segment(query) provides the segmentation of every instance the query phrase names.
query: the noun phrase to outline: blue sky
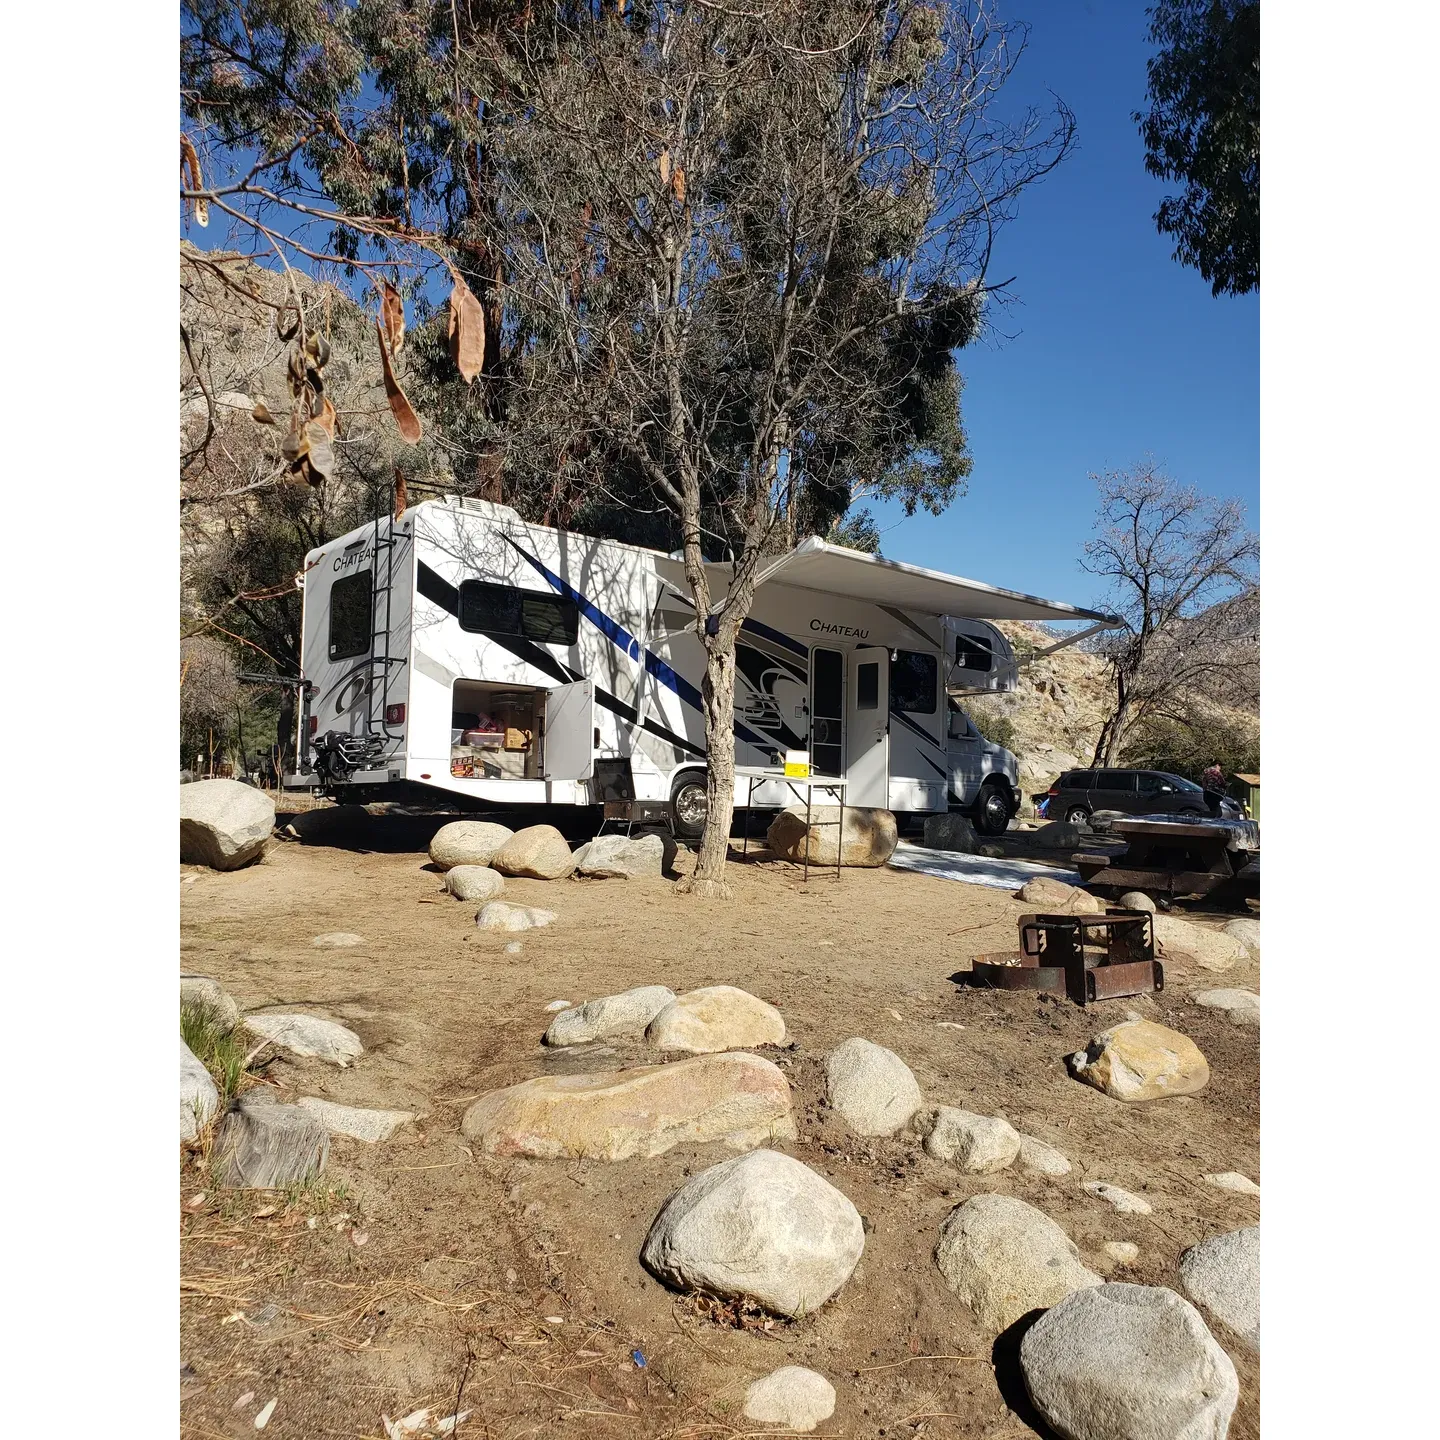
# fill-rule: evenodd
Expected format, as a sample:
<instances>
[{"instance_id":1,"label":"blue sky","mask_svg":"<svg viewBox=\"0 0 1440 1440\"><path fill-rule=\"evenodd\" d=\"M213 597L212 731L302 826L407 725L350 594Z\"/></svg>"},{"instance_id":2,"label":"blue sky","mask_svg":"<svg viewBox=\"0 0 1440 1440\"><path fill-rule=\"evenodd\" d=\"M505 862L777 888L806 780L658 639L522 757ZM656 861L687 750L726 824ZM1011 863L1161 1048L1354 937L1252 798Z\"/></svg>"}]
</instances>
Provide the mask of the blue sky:
<instances>
[{"instance_id":1,"label":"blue sky","mask_svg":"<svg viewBox=\"0 0 1440 1440\"><path fill-rule=\"evenodd\" d=\"M1167 187L1145 174L1138 131L1129 115L1143 103L1147 49L1142 0L1008 0L1005 17L1032 23L1031 41L1008 92L1019 103L1045 103L1047 90L1062 97L1078 117L1078 147L1054 174L1021 197L1017 217L997 241L993 278L1017 277L1010 288L1020 301L997 314L997 324L1010 338L982 342L959 354L966 385L961 406L975 465L967 494L939 519L922 514L906 521L900 506L875 506L884 555L1077 604L1099 598L1095 581L1077 568L1094 517L1095 493L1089 472L1125 466L1151 452L1177 477L1211 494L1239 497L1258 526L1259 430L1259 295L1215 299L1197 272L1170 259L1172 244L1154 228L1152 216Z\"/></svg>"}]
</instances>

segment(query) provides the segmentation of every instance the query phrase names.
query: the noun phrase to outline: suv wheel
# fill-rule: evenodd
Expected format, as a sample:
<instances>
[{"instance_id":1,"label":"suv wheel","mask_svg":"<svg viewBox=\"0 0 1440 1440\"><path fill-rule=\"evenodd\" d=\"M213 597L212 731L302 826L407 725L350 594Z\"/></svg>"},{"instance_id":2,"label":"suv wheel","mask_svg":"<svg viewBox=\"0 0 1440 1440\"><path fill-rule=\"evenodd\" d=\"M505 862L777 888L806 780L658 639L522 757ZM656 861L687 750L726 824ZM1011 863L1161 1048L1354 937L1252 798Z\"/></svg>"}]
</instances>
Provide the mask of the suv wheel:
<instances>
[{"instance_id":1,"label":"suv wheel","mask_svg":"<svg viewBox=\"0 0 1440 1440\"><path fill-rule=\"evenodd\" d=\"M1091 813L1085 806L1071 806L1066 812L1063 819L1072 824L1088 824L1091 819Z\"/></svg>"},{"instance_id":2,"label":"suv wheel","mask_svg":"<svg viewBox=\"0 0 1440 1440\"><path fill-rule=\"evenodd\" d=\"M705 774L691 771L678 776L672 787L670 804L673 833L678 840L697 840L702 836L708 816L708 800Z\"/></svg>"},{"instance_id":3,"label":"suv wheel","mask_svg":"<svg viewBox=\"0 0 1440 1440\"><path fill-rule=\"evenodd\" d=\"M974 826L979 833L989 836L997 836L1006 832L1011 815L1010 805L1007 797L999 785L987 781L981 788L975 810Z\"/></svg>"}]
</instances>

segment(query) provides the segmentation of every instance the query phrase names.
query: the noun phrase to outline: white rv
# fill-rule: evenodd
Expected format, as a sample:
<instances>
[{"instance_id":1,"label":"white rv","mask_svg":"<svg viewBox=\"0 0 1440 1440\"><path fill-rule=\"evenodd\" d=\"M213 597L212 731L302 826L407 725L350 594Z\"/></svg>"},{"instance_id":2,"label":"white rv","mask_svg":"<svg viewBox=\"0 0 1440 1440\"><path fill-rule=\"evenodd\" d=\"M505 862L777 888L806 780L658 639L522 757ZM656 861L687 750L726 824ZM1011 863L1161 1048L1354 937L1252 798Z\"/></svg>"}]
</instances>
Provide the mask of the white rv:
<instances>
[{"instance_id":1,"label":"white rv","mask_svg":"<svg viewBox=\"0 0 1440 1440\"><path fill-rule=\"evenodd\" d=\"M364 527L308 554L304 575L301 773L289 780L358 801L401 795L417 786L476 810L628 800L668 802L677 835L695 838L705 821L704 653L681 561L660 552L529 524L509 507L448 497ZM770 766L788 750L808 750L814 773L846 777L845 803L923 815L961 808L990 834L1002 829L1019 806L1014 756L982 739L952 695L1013 690L1016 658L992 619L1108 622L1105 616L812 540L766 564L738 645L734 726L738 766ZM752 794L756 809L795 803L789 786L766 780ZM711 589L723 597L730 566L717 562Z\"/></svg>"}]
</instances>

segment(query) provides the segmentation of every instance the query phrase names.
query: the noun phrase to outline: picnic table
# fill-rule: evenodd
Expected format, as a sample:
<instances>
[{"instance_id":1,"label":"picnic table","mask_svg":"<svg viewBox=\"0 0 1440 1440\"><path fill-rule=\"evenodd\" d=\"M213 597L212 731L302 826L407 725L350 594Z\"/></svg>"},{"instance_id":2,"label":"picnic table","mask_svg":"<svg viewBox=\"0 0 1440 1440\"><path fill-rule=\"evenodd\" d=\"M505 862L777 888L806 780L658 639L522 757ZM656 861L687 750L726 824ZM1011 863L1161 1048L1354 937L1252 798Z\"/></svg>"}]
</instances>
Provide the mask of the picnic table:
<instances>
[{"instance_id":1,"label":"picnic table","mask_svg":"<svg viewBox=\"0 0 1440 1440\"><path fill-rule=\"evenodd\" d=\"M1072 862L1087 885L1113 891L1137 890L1174 896L1193 895L1245 897L1259 895L1259 825L1254 821L1157 815L1113 819L1108 831L1126 842L1126 849L1118 855L1084 852L1073 855Z\"/></svg>"}]
</instances>

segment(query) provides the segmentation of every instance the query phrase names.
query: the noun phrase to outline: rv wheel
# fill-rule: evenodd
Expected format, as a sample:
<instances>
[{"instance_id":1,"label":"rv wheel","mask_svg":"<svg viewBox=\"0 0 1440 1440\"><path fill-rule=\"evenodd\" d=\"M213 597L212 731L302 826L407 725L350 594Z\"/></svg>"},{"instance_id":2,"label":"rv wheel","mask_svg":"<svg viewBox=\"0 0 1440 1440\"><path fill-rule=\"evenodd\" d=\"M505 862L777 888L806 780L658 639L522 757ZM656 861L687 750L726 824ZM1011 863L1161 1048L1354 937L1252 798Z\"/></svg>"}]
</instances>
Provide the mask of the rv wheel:
<instances>
[{"instance_id":1,"label":"rv wheel","mask_svg":"<svg viewBox=\"0 0 1440 1440\"><path fill-rule=\"evenodd\" d=\"M671 812L673 833L678 840L698 840L703 833L708 815L708 801L705 776L693 771L679 776L671 789Z\"/></svg>"},{"instance_id":2,"label":"rv wheel","mask_svg":"<svg viewBox=\"0 0 1440 1440\"><path fill-rule=\"evenodd\" d=\"M998 785L987 783L982 787L976 806L974 823L977 831L983 835L992 836L1003 834L1007 829L1010 817L1010 809L1007 799Z\"/></svg>"}]
</instances>

